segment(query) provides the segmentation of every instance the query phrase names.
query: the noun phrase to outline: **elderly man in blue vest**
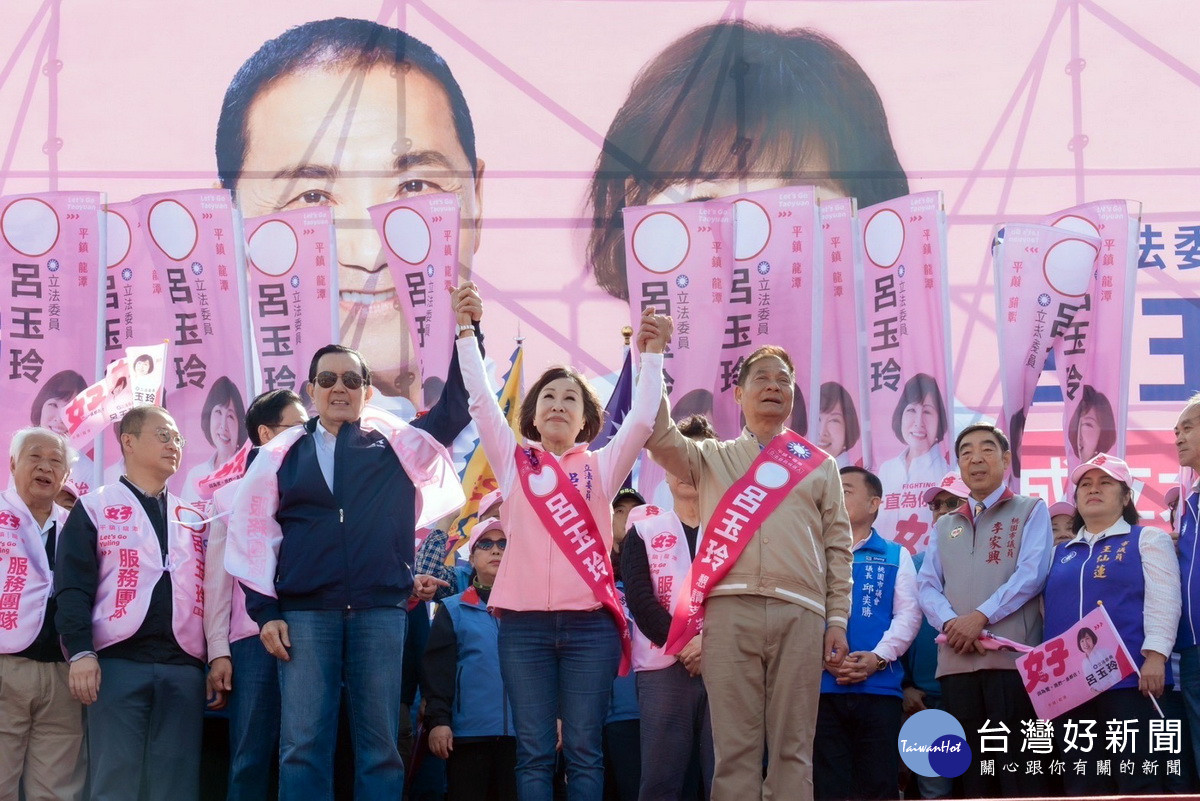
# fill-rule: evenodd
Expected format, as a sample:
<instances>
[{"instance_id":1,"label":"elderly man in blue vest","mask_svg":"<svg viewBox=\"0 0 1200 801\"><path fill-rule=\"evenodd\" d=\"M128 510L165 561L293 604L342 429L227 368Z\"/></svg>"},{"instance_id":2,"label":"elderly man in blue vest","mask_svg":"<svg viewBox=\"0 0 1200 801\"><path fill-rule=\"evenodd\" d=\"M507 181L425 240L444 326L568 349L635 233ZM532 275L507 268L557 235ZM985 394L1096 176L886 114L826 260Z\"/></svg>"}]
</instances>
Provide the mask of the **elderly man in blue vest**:
<instances>
[{"instance_id":1,"label":"elderly man in blue vest","mask_svg":"<svg viewBox=\"0 0 1200 801\"><path fill-rule=\"evenodd\" d=\"M837 669L828 667L823 672L814 749L814 795L816 799L877 799L898 797L899 754L896 744L901 729L903 668L897 660L909 648L921 624L921 614L917 597L915 568L908 552L898 544L885 538L873 527L882 501L883 487L879 477L861 467L847 466L840 470L845 502L853 537L853 590L847 635L851 652Z\"/></svg>"},{"instance_id":2,"label":"elderly man in blue vest","mask_svg":"<svg viewBox=\"0 0 1200 801\"><path fill-rule=\"evenodd\" d=\"M918 579L920 605L931 625L946 635L947 642L939 646L937 675L943 687L943 708L962 723L974 757L962 780L967 797L1034 796L1047 794L1048 784L1044 775L996 771L997 776L983 776L980 769L980 729L990 722L989 730L1005 727L1011 732L1010 749L1019 749L1021 721L1037 718L1015 666L1017 653L985 649L979 639L984 630L1030 646L1041 644L1043 624L1039 601L1048 574L1053 538L1048 509L1042 499L1014 494L1004 483L1012 458L1008 437L994 425L978 424L966 427L956 438L955 449L961 475L971 494L961 508L938 519Z\"/></svg>"},{"instance_id":3,"label":"elderly man in blue vest","mask_svg":"<svg viewBox=\"0 0 1200 801\"><path fill-rule=\"evenodd\" d=\"M1178 545L1181 573L1182 595L1182 613L1175 647L1180 655L1180 682L1186 706L1196 768L1200 772L1200 635L1200 559L1198 513L1200 506L1200 392L1188 399L1174 427L1175 442L1180 468L1191 468L1191 485L1180 492L1176 516L1179 534Z\"/></svg>"}]
</instances>

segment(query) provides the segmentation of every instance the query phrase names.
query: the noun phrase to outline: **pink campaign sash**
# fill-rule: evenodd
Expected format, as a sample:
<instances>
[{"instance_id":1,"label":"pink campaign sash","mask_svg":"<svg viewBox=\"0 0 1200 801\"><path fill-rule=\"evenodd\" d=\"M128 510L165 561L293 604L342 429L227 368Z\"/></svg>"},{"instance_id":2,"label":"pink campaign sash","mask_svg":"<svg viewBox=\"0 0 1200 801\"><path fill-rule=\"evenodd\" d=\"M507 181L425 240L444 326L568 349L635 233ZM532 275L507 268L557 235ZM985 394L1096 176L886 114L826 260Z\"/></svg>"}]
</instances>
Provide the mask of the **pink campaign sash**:
<instances>
[{"instance_id":1,"label":"pink campaign sash","mask_svg":"<svg viewBox=\"0 0 1200 801\"><path fill-rule=\"evenodd\" d=\"M241 585L227 573L223 558L220 564L211 563L207 565L209 602L205 608L207 618L210 611L223 611L223 607L212 595L214 589L222 593L228 592L231 599L228 618L228 634L227 641L231 643L259 635L259 627L247 613L245 593ZM236 480L219 487L213 494L212 501L213 516L209 521L211 527L208 546L210 553L215 553L219 547L223 553L227 541L228 519L238 488ZM221 623L214 623L213 628L219 630ZM245 471L245 462L243 458L241 470Z\"/></svg>"},{"instance_id":2,"label":"pink campaign sash","mask_svg":"<svg viewBox=\"0 0 1200 801\"><path fill-rule=\"evenodd\" d=\"M215 491L239 479L245 474L247 458L253 444L248 439L239 450L223 464L217 467L215 471L199 480L198 485L201 500L207 501L213 498Z\"/></svg>"},{"instance_id":3,"label":"pink campaign sash","mask_svg":"<svg viewBox=\"0 0 1200 801\"><path fill-rule=\"evenodd\" d=\"M53 592L53 577L41 538L41 528L13 487L0 494L0 654L17 653L27 648L34 642L43 624L48 601ZM56 524L55 536L59 535L67 513L55 504L50 515Z\"/></svg>"},{"instance_id":4,"label":"pink campaign sash","mask_svg":"<svg viewBox=\"0 0 1200 801\"><path fill-rule=\"evenodd\" d=\"M204 661L206 647L203 623L203 588L207 524L197 510L169 493L167 528L168 558L164 560L154 529L140 502L124 484L118 482L104 486L78 499L97 528L98 582L92 620L94 645L99 650L132 637L143 623L150 605L152 591L164 571L169 573L172 589L172 628L182 650Z\"/></svg>"},{"instance_id":5,"label":"pink campaign sash","mask_svg":"<svg viewBox=\"0 0 1200 801\"><path fill-rule=\"evenodd\" d=\"M307 432L303 426L294 426L281 433L263 446L238 486L228 527L225 566L229 573L255 591L272 598L276 597L274 578L283 533L275 517L279 504L277 473L288 451ZM416 529L424 528L462 507L465 499L450 457L443 446L427 433L382 410L367 407L359 423L364 430L377 430L386 437L416 490Z\"/></svg>"},{"instance_id":6,"label":"pink campaign sash","mask_svg":"<svg viewBox=\"0 0 1200 801\"><path fill-rule=\"evenodd\" d=\"M524 494L553 541L605 609L616 621L621 638L622 652L619 675L627 675L631 665L631 637L627 620L616 592L609 556L591 510L555 458L540 460L532 449L516 447L515 460Z\"/></svg>"},{"instance_id":7,"label":"pink campaign sash","mask_svg":"<svg viewBox=\"0 0 1200 801\"><path fill-rule=\"evenodd\" d=\"M692 561L691 555L681 521L675 513L652 505L645 505L631 509L627 522L636 529L645 547L652 588L659 603L666 611L673 613L679 603ZM634 626L631 636L633 641L632 659L634 671L658 670L669 667L677 660L651 641Z\"/></svg>"},{"instance_id":8,"label":"pink campaign sash","mask_svg":"<svg viewBox=\"0 0 1200 801\"><path fill-rule=\"evenodd\" d=\"M830 457L795 432L785 429L763 449L746 474L731 486L720 499L704 530L703 551L699 551L689 570L687 603L677 603L664 649L667 654L677 654L702 628L704 602L709 592L724 578L766 520L791 490Z\"/></svg>"}]
</instances>

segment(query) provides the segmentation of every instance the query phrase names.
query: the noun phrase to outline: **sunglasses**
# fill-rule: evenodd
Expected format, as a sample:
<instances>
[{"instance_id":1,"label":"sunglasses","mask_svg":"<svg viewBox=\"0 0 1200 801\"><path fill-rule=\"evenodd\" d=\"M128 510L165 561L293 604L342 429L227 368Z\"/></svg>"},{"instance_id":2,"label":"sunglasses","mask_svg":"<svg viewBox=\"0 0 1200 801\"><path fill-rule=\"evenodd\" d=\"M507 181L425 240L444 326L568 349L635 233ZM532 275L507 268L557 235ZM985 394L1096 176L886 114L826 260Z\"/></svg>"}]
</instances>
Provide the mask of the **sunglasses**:
<instances>
[{"instance_id":1,"label":"sunglasses","mask_svg":"<svg viewBox=\"0 0 1200 801\"><path fill-rule=\"evenodd\" d=\"M356 390L363 386L366 382L362 375L358 373L350 371L345 372L340 375L331 371L322 371L315 376L315 383L320 387L326 389L332 388L340 378L346 389L351 390Z\"/></svg>"},{"instance_id":2,"label":"sunglasses","mask_svg":"<svg viewBox=\"0 0 1200 801\"><path fill-rule=\"evenodd\" d=\"M935 500L928 503L927 506L931 512L937 513L942 510L947 512L951 512L959 508L963 502L961 499L949 499L951 500L939 501Z\"/></svg>"},{"instance_id":3,"label":"sunglasses","mask_svg":"<svg viewBox=\"0 0 1200 801\"><path fill-rule=\"evenodd\" d=\"M506 549L507 539L493 540L481 539L476 543L475 548L482 550L489 551L496 547L503 551Z\"/></svg>"}]
</instances>

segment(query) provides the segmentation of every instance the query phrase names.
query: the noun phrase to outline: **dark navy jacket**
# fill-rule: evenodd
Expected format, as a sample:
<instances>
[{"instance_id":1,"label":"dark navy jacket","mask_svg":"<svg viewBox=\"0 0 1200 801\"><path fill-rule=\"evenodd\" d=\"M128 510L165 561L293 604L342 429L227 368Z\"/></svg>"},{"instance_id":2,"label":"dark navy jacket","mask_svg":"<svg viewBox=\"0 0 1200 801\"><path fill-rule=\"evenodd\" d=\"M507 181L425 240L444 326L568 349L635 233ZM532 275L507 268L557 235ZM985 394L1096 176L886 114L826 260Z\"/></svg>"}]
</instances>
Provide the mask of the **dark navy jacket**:
<instances>
[{"instance_id":1,"label":"dark navy jacket","mask_svg":"<svg viewBox=\"0 0 1200 801\"><path fill-rule=\"evenodd\" d=\"M318 462L314 437L317 417L305 424L309 435L302 437L287 453L278 472L280 503L276 518L283 532L275 583L278 601L247 589L247 611L260 626L280 616L281 611L362 609L406 606L413 584L416 490L383 434L363 430L357 422L340 426L335 445L334 490L329 491ZM447 382L437 403L426 414L411 422L448 448L470 421L468 398L454 350Z\"/></svg>"}]
</instances>

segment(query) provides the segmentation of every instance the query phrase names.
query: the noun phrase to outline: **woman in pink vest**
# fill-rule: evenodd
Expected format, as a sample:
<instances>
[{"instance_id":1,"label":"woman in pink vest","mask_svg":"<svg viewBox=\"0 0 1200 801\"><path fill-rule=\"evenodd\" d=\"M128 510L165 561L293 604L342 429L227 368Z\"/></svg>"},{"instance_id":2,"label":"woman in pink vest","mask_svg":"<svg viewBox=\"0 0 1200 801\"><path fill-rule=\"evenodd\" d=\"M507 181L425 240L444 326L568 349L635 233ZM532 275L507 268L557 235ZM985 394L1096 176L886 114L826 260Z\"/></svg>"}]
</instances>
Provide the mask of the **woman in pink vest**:
<instances>
[{"instance_id":1,"label":"woman in pink vest","mask_svg":"<svg viewBox=\"0 0 1200 801\"><path fill-rule=\"evenodd\" d=\"M460 362L480 440L505 499L500 516L510 541L488 604L500 620L499 647L502 676L511 700L517 743L517 784L521 801L548 801L552 796L557 720L562 720L562 742L572 800L602 799L604 775L601 741L613 678L628 669L629 633L614 588L609 552L613 541L609 505L635 461L650 432L662 393L662 353L670 337L672 321L648 308L643 315L637 341L641 355L641 373L629 412L608 445L591 452L587 446L602 428L603 410L597 396L575 369L555 366L541 375L526 394L520 410L520 432L529 446L519 447L490 386L475 342L472 322L482 318L482 303L472 283L456 305Z\"/></svg>"}]
</instances>

